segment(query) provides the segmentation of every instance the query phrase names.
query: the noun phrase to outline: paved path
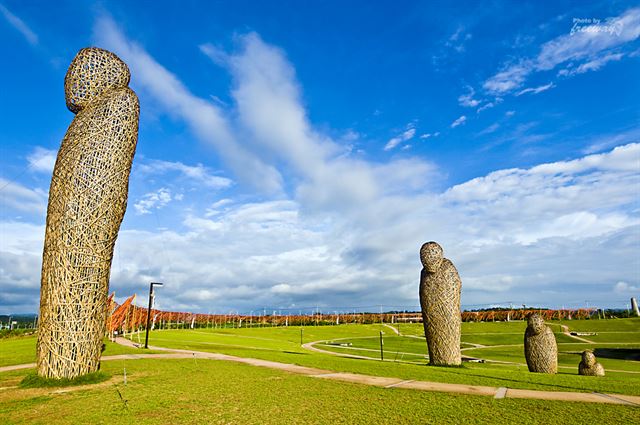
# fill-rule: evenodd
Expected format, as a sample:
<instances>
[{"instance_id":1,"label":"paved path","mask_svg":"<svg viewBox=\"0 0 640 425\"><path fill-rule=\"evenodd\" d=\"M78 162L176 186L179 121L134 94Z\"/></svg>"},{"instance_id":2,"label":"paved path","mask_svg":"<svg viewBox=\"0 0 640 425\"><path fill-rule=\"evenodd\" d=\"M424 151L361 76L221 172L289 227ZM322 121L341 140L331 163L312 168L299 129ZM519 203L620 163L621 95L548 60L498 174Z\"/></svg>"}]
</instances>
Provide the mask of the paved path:
<instances>
[{"instance_id":1,"label":"paved path","mask_svg":"<svg viewBox=\"0 0 640 425\"><path fill-rule=\"evenodd\" d=\"M640 396L613 394L566 392L514 389L503 387L494 387L410 380L405 380L397 378L365 375L332 371L296 365L251 358L245 358L217 353L172 349L160 347L151 347L149 349L166 352L157 354L126 354L101 357L105 361L125 359L129 360L144 359L182 359L186 358L207 359L228 361L290 372L320 379L325 379L369 385L385 388L399 388L473 395L490 396L496 398L517 398L616 404L620 404L640 407ZM1 367L0 372L34 367L34 364ZM117 338L116 343L137 348L137 344L123 338ZM310 343L305 345L311 350L325 352L314 347Z\"/></svg>"},{"instance_id":2,"label":"paved path","mask_svg":"<svg viewBox=\"0 0 640 425\"><path fill-rule=\"evenodd\" d=\"M400 335L400 334L399 330L395 327L385 323L382 325L384 326L391 329L396 335Z\"/></svg>"},{"instance_id":3,"label":"paved path","mask_svg":"<svg viewBox=\"0 0 640 425\"><path fill-rule=\"evenodd\" d=\"M574 335L570 334L569 327L565 325L561 325L561 329L564 335L574 339L585 343L594 344L594 342L590 340Z\"/></svg>"}]
</instances>

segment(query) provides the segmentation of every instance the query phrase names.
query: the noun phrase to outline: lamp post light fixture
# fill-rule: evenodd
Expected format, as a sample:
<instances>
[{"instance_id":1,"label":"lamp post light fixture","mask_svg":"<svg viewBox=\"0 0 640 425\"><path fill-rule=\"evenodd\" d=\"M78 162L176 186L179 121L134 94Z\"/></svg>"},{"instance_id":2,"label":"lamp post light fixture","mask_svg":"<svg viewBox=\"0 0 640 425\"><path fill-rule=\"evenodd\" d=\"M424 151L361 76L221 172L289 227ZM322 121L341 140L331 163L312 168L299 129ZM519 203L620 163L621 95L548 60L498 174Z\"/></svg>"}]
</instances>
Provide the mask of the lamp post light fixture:
<instances>
[{"instance_id":1,"label":"lamp post light fixture","mask_svg":"<svg viewBox=\"0 0 640 425\"><path fill-rule=\"evenodd\" d=\"M149 299L148 311L146 329L145 345L145 349L148 349L148 343L150 323L151 311L153 306L154 296L154 286L163 286L163 283L159 282L151 282L150 284Z\"/></svg>"}]
</instances>

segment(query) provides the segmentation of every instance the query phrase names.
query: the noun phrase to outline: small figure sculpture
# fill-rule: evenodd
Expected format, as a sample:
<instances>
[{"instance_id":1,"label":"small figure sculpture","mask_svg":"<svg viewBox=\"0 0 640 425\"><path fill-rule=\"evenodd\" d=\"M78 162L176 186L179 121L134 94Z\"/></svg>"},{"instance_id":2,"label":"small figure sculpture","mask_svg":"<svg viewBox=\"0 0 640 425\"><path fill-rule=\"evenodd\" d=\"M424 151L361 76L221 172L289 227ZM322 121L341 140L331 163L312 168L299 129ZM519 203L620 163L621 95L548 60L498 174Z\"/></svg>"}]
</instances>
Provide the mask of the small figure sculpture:
<instances>
[{"instance_id":1,"label":"small figure sculpture","mask_svg":"<svg viewBox=\"0 0 640 425\"><path fill-rule=\"evenodd\" d=\"M544 324L543 318L539 315L535 313L529 316L524 340L525 356L529 371L532 372L553 374L557 373L557 345L554 334L548 326Z\"/></svg>"},{"instance_id":2,"label":"small figure sculpture","mask_svg":"<svg viewBox=\"0 0 640 425\"><path fill-rule=\"evenodd\" d=\"M605 371L603 366L597 361L595 356L591 350L585 350L582 354L582 359L579 365L579 375L596 376L605 376Z\"/></svg>"},{"instance_id":3,"label":"small figure sculpture","mask_svg":"<svg viewBox=\"0 0 640 425\"><path fill-rule=\"evenodd\" d=\"M111 52L96 48L81 49L72 62L65 77L65 96L68 109L76 114L61 144L53 173L49 194L41 279L41 292L37 350L37 370L39 375L48 378L72 378L98 370L103 338L105 332L109 278L114 246L126 208L129 176L137 142L139 111L138 97L129 87L130 74L127 65Z\"/></svg>"},{"instance_id":4,"label":"small figure sculpture","mask_svg":"<svg viewBox=\"0 0 640 425\"><path fill-rule=\"evenodd\" d=\"M451 261L443 257L443 249L437 242L428 242L421 247L420 256L423 267L421 272L419 292L426 340L427 341L430 364L435 365L461 365L460 341L461 335L461 319L460 308L461 280L455 267Z\"/></svg>"}]
</instances>

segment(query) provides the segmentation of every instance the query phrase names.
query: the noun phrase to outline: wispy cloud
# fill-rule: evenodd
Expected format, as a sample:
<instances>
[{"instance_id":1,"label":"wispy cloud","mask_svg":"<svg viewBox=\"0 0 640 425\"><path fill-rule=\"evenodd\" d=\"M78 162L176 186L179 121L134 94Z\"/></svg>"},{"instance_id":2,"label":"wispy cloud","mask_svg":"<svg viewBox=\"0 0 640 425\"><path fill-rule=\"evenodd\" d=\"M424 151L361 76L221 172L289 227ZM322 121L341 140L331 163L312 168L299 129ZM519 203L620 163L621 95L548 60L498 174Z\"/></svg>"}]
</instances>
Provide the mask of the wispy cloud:
<instances>
[{"instance_id":1,"label":"wispy cloud","mask_svg":"<svg viewBox=\"0 0 640 425\"><path fill-rule=\"evenodd\" d=\"M566 76L572 76L572 75L585 73L591 71L596 71L605 66L608 62L617 61L621 60L625 55L621 53L613 53L598 57L585 63L583 63L577 66L570 66L566 68L559 71L557 75Z\"/></svg>"},{"instance_id":2,"label":"wispy cloud","mask_svg":"<svg viewBox=\"0 0 640 425\"><path fill-rule=\"evenodd\" d=\"M43 148L38 146L27 156L27 160L29 165L29 169L34 171L39 172L50 174L52 173L55 165L57 155L56 151Z\"/></svg>"},{"instance_id":3,"label":"wispy cloud","mask_svg":"<svg viewBox=\"0 0 640 425\"><path fill-rule=\"evenodd\" d=\"M47 198L47 194L44 190L30 188L18 183L0 177L0 206L4 209L10 209L28 213L42 215L46 210Z\"/></svg>"},{"instance_id":4,"label":"wispy cloud","mask_svg":"<svg viewBox=\"0 0 640 425\"><path fill-rule=\"evenodd\" d=\"M440 134L440 132L435 132L433 133L427 133L420 135L419 139L426 139L434 137L438 137Z\"/></svg>"},{"instance_id":5,"label":"wispy cloud","mask_svg":"<svg viewBox=\"0 0 640 425\"><path fill-rule=\"evenodd\" d=\"M176 199L174 196L172 199L171 191L166 188L161 188L156 191L147 193L148 194L143 195L141 199L134 203L134 208L139 215L148 214L155 209L161 209L174 199Z\"/></svg>"},{"instance_id":6,"label":"wispy cloud","mask_svg":"<svg viewBox=\"0 0 640 425\"><path fill-rule=\"evenodd\" d=\"M548 84L532 88L526 88L516 93L516 96L520 96L527 93L536 94L543 92L555 87L554 83L550 82Z\"/></svg>"},{"instance_id":7,"label":"wispy cloud","mask_svg":"<svg viewBox=\"0 0 640 425\"><path fill-rule=\"evenodd\" d=\"M414 124L411 123L407 125L406 130L399 135L394 137L388 141L384 148L385 152L394 148L399 144L411 140L415 136L416 130Z\"/></svg>"},{"instance_id":8,"label":"wispy cloud","mask_svg":"<svg viewBox=\"0 0 640 425\"><path fill-rule=\"evenodd\" d=\"M460 25L452 35L448 39L445 43L445 46L454 50L459 53L464 52L466 48L465 45L468 40L472 39L472 34L466 31L466 29L464 26Z\"/></svg>"},{"instance_id":9,"label":"wispy cloud","mask_svg":"<svg viewBox=\"0 0 640 425\"><path fill-rule=\"evenodd\" d=\"M489 109L496 107L498 105L503 102L503 98L497 96L494 100L486 102L486 103L479 107L476 111L478 114L483 111Z\"/></svg>"},{"instance_id":10,"label":"wispy cloud","mask_svg":"<svg viewBox=\"0 0 640 425\"><path fill-rule=\"evenodd\" d=\"M265 192L274 193L282 191L282 179L275 167L266 165L258 156L241 145L235 137L234 130L223 111L211 103L192 94L179 79L156 61L138 44L127 39L110 17L102 16L94 25L94 37L102 46L115 52L124 59L132 70L133 84L137 84L147 92L165 109L166 113L178 116L185 121L200 139L214 146L227 164L231 167L240 179Z\"/></svg>"},{"instance_id":11,"label":"wispy cloud","mask_svg":"<svg viewBox=\"0 0 640 425\"><path fill-rule=\"evenodd\" d=\"M0 4L0 11L8 23L11 25L24 36L28 43L32 45L38 45L38 38L37 34L33 31L29 27L24 21L9 11L4 5Z\"/></svg>"},{"instance_id":12,"label":"wispy cloud","mask_svg":"<svg viewBox=\"0 0 640 425\"><path fill-rule=\"evenodd\" d=\"M467 93L460 96L459 95L458 101L461 106L474 108L478 106L481 102L481 100L474 99L475 91L472 87L468 86L467 87Z\"/></svg>"},{"instance_id":13,"label":"wispy cloud","mask_svg":"<svg viewBox=\"0 0 640 425\"><path fill-rule=\"evenodd\" d=\"M500 126L500 124L496 123L494 123L478 133L479 136L494 133Z\"/></svg>"},{"instance_id":14,"label":"wispy cloud","mask_svg":"<svg viewBox=\"0 0 640 425\"><path fill-rule=\"evenodd\" d=\"M201 164L193 166L187 165L181 162L175 161L151 160L145 160L139 167L140 172L147 174L161 174L174 171L207 187L217 189L226 188L232 185L232 180L211 174L209 170Z\"/></svg>"},{"instance_id":15,"label":"wispy cloud","mask_svg":"<svg viewBox=\"0 0 640 425\"><path fill-rule=\"evenodd\" d=\"M519 89L531 74L551 70L562 64L571 63L571 67L561 73L565 75L572 75L590 70L596 70L612 60L619 60L626 54L622 52L611 52L612 49L621 48L640 37L640 8L633 8L616 17L607 20L600 24L614 27L617 31L579 31L559 36L543 44L535 57L517 59L516 61L506 65L497 73L485 81L482 87L490 93L501 95Z\"/></svg>"},{"instance_id":16,"label":"wispy cloud","mask_svg":"<svg viewBox=\"0 0 640 425\"><path fill-rule=\"evenodd\" d=\"M464 115L462 115L452 123L450 127L453 128L455 128L465 123L467 119L468 118Z\"/></svg>"}]
</instances>

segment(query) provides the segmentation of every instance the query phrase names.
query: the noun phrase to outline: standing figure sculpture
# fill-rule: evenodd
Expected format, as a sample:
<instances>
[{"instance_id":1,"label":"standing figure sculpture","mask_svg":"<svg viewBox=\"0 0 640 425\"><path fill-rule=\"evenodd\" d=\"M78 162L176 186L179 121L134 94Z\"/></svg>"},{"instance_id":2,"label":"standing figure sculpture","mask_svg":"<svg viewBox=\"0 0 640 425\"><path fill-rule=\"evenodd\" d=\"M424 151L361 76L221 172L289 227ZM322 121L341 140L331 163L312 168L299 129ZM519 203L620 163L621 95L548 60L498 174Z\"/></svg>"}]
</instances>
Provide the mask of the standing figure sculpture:
<instances>
[{"instance_id":1,"label":"standing figure sculpture","mask_svg":"<svg viewBox=\"0 0 640 425\"><path fill-rule=\"evenodd\" d=\"M529 316L524 341L525 356L529 371L532 372L553 374L557 373L557 345L554 334L548 326L544 324L543 318L539 315L534 313Z\"/></svg>"},{"instance_id":2,"label":"standing figure sculpture","mask_svg":"<svg viewBox=\"0 0 640 425\"><path fill-rule=\"evenodd\" d=\"M435 365L461 365L460 341L461 335L461 317L460 308L461 280L455 267L449 259L443 257L443 249L437 242L428 242L421 247L420 256L423 267L421 273L419 290L425 336L427 341L430 364Z\"/></svg>"},{"instance_id":3,"label":"standing figure sculpture","mask_svg":"<svg viewBox=\"0 0 640 425\"><path fill-rule=\"evenodd\" d=\"M51 378L72 378L98 370L106 322L108 285L115 241L126 210L129 176L137 142L139 111L138 97L129 87L130 73L127 65L113 53L97 48L85 48L80 51L73 60L66 74L64 86L67 108L76 114L62 141L53 173L49 194L41 280L41 292L37 350L37 371L40 376Z\"/></svg>"},{"instance_id":4,"label":"standing figure sculpture","mask_svg":"<svg viewBox=\"0 0 640 425\"><path fill-rule=\"evenodd\" d=\"M605 371L603 366L597 361L595 356L591 350L585 350L582 354L582 359L578 366L579 375L596 376L605 376Z\"/></svg>"}]
</instances>

